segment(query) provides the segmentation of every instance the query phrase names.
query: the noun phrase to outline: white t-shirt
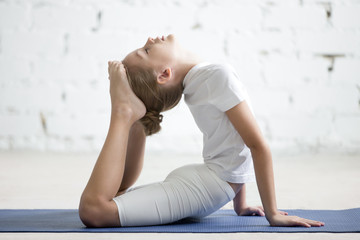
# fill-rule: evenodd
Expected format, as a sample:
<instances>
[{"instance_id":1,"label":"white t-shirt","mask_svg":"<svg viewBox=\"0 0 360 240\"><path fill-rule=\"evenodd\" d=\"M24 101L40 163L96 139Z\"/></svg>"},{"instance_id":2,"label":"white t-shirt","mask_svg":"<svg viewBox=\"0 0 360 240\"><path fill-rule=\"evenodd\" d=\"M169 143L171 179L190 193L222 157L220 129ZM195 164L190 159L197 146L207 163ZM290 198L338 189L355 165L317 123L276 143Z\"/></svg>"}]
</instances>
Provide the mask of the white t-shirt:
<instances>
[{"instance_id":1,"label":"white t-shirt","mask_svg":"<svg viewBox=\"0 0 360 240\"><path fill-rule=\"evenodd\" d=\"M187 74L184 79L184 92L185 100L199 128L203 134L203 154L204 162L223 180L234 183L242 183L251 182L255 180L251 153L241 137L228 118L225 112L245 100L251 108L251 105L246 91L234 69L230 65L202 63L193 67Z\"/></svg>"}]
</instances>

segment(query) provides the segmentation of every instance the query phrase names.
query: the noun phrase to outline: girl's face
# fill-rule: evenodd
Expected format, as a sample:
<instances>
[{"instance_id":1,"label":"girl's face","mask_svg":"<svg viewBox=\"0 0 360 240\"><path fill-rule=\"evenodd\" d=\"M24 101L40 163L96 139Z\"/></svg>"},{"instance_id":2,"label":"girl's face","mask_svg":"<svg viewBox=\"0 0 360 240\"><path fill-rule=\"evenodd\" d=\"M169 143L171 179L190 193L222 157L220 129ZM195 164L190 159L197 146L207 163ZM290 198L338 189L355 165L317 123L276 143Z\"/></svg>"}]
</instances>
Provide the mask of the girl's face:
<instances>
[{"instance_id":1,"label":"girl's face","mask_svg":"<svg viewBox=\"0 0 360 240\"><path fill-rule=\"evenodd\" d=\"M156 39L150 37L142 48L137 49L126 56L122 62L125 66L136 65L143 65L150 68L154 69L156 71L163 71L164 68L171 67L175 61L177 56L178 47L174 35L168 35L167 37L163 37L165 36L154 38Z\"/></svg>"}]
</instances>

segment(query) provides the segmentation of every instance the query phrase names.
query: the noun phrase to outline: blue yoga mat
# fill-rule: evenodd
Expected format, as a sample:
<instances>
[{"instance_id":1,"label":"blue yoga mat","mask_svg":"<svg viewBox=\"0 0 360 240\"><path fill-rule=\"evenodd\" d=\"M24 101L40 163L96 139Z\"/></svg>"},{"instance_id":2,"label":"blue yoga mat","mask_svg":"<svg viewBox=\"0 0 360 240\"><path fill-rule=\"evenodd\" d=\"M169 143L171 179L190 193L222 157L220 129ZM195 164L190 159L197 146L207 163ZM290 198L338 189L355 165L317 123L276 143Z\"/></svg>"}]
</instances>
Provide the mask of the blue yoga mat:
<instances>
[{"instance_id":1,"label":"blue yoga mat","mask_svg":"<svg viewBox=\"0 0 360 240\"><path fill-rule=\"evenodd\" d=\"M339 210L285 210L291 215L296 215L302 217L325 222L325 226L308 228L302 227L270 227L265 217L256 216L238 217L233 210L220 210L202 219L185 219L172 224L156 226L138 227L100 228L86 228L79 219L77 210L12 210L0 210L0 232L148 232L199 233L218 233L241 232L324 232L339 233L360 232L360 207L355 209Z\"/></svg>"}]
</instances>

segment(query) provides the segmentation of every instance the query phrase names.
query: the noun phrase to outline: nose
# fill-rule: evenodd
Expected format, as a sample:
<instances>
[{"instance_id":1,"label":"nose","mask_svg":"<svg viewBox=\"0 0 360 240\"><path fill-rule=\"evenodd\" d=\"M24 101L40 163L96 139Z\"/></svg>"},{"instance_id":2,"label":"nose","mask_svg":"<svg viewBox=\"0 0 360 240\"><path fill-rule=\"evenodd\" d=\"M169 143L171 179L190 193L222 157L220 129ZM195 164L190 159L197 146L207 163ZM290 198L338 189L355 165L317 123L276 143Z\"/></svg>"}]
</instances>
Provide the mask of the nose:
<instances>
[{"instance_id":1,"label":"nose","mask_svg":"<svg viewBox=\"0 0 360 240\"><path fill-rule=\"evenodd\" d=\"M149 37L147 41L147 44L151 43L155 43L154 39L150 37Z\"/></svg>"}]
</instances>

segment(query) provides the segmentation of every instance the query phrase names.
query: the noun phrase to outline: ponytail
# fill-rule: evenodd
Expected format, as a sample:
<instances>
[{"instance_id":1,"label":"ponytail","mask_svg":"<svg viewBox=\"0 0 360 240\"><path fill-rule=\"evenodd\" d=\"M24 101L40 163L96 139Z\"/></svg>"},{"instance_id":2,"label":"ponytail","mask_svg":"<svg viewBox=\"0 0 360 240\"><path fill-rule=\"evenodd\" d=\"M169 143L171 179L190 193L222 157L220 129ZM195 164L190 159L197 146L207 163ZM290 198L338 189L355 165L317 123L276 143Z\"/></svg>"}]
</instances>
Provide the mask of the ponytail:
<instances>
[{"instance_id":1,"label":"ponytail","mask_svg":"<svg viewBox=\"0 0 360 240\"><path fill-rule=\"evenodd\" d=\"M143 125L145 130L145 134L148 136L156 133L160 131L161 129L160 123L162 122L163 116L163 115L158 112L152 111L148 111L142 119L140 119L140 121Z\"/></svg>"}]
</instances>

